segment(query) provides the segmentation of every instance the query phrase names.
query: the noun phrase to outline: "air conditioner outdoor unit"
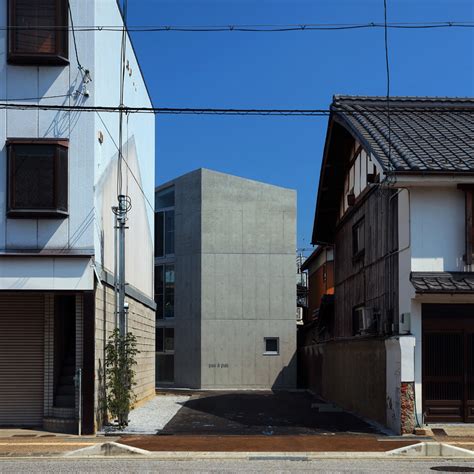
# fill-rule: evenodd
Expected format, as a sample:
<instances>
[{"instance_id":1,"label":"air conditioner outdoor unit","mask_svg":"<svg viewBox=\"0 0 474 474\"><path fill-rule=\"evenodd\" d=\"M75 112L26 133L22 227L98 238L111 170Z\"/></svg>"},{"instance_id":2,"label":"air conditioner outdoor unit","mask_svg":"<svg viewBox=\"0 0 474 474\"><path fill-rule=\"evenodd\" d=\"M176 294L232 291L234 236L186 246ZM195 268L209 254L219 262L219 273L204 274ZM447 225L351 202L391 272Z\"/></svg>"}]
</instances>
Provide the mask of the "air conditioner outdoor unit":
<instances>
[{"instance_id":1,"label":"air conditioner outdoor unit","mask_svg":"<svg viewBox=\"0 0 474 474\"><path fill-rule=\"evenodd\" d=\"M297 325L298 324L303 324L303 308L301 307L297 307L296 318Z\"/></svg>"},{"instance_id":2,"label":"air conditioner outdoor unit","mask_svg":"<svg viewBox=\"0 0 474 474\"><path fill-rule=\"evenodd\" d=\"M371 334L377 331L376 322L374 317L374 313L373 308L365 307L360 307L355 309L355 314L358 322L359 332L362 334Z\"/></svg>"}]
</instances>

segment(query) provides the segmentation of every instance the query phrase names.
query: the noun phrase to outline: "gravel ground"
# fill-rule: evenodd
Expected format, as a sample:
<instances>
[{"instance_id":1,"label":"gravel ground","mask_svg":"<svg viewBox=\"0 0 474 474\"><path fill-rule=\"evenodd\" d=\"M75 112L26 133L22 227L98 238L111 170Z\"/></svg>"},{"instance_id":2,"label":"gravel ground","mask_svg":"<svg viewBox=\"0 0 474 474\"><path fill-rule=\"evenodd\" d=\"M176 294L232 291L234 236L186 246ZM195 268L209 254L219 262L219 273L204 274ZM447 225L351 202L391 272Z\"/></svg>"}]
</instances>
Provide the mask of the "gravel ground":
<instances>
[{"instance_id":1,"label":"gravel ground","mask_svg":"<svg viewBox=\"0 0 474 474\"><path fill-rule=\"evenodd\" d=\"M120 431L111 427L105 430L106 433L121 434L155 434L163 429L166 425L176 414L182 407L182 405L191 397L187 396L162 395L156 397L145 404L131 411L129 419L129 425L124 430Z\"/></svg>"}]
</instances>

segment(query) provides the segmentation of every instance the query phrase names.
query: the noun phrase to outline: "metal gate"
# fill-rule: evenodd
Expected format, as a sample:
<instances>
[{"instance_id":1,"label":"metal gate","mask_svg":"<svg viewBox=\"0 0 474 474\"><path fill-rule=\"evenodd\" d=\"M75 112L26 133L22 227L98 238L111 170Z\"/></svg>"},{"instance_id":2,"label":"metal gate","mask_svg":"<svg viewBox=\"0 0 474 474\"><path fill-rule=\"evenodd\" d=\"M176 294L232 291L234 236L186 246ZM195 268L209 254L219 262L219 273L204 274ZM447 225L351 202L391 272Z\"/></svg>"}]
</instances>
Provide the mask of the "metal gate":
<instances>
[{"instance_id":1,"label":"metal gate","mask_svg":"<svg viewBox=\"0 0 474 474\"><path fill-rule=\"evenodd\" d=\"M0 295L0 426L42 426L43 411L44 337L44 297L40 294L11 294L9 295Z\"/></svg>"},{"instance_id":2,"label":"metal gate","mask_svg":"<svg viewBox=\"0 0 474 474\"><path fill-rule=\"evenodd\" d=\"M465 311L467 305L424 305L430 307L427 312L423 307L423 409L425 422L474 422L474 306Z\"/></svg>"}]
</instances>

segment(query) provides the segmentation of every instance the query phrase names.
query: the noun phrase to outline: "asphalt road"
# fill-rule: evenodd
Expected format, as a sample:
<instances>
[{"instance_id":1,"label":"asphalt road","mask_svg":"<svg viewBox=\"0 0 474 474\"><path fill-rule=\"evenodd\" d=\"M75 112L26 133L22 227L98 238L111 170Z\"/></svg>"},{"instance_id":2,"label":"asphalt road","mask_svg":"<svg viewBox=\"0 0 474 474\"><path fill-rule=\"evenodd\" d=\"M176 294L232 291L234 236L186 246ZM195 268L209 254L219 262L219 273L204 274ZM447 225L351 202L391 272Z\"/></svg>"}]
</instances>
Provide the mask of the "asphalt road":
<instances>
[{"instance_id":1,"label":"asphalt road","mask_svg":"<svg viewBox=\"0 0 474 474\"><path fill-rule=\"evenodd\" d=\"M385 460L359 460L355 459L341 460L292 461L270 460L255 460L251 461L231 460L167 461L117 458L111 459L79 460L47 459L36 459L27 460L0 460L0 473L108 473L125 473L129 474L150 472L157 473L170 473L191 472L196 473L219 472L270 472L275 473L313 472L336 473L356 472L399 473L474 472L474 462L469 462L454 460L405 461Z\"/></svg>"}]
</instances>

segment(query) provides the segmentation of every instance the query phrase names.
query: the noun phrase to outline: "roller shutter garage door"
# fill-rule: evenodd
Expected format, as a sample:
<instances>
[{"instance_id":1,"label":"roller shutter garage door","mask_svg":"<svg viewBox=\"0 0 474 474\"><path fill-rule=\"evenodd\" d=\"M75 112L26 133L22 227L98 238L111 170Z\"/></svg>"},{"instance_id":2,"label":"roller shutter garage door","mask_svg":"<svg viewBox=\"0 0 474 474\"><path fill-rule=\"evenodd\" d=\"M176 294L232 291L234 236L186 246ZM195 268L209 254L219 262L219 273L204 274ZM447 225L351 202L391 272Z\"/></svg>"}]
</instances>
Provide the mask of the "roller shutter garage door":
<instances>
[{"instance_id":1,"label":"roller shutter garage door","mask_svg":"<svg viewBox=\"0 0 474 474\"><path fill-rule=\"evenodd\" d=\"M40 294L26 294L0 295L0 426L41 426L43 421L44 335L44 296Z\"/></svg>"}]
</instances>

